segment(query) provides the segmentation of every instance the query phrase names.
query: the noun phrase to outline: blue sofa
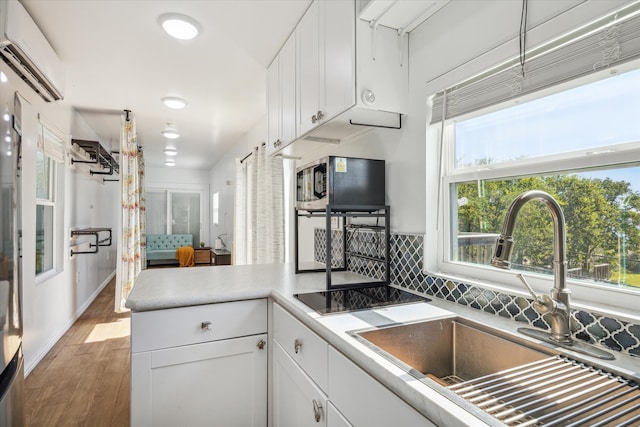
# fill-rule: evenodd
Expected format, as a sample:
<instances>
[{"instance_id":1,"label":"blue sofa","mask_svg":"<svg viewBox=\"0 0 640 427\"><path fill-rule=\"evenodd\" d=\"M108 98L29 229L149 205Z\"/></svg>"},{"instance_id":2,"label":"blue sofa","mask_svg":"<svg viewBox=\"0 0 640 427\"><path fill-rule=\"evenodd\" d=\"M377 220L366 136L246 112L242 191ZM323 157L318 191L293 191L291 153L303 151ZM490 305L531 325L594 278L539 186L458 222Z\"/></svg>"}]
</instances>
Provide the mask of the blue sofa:
<instances>
[{"instance_id":1,"label":"blue sofa","mask_svg":"<svg viewBox=\"0 0 640 427\"><path fill-rule=\"evenodd\" d=\"M158 235L147 235L146 240L146 253L147 265L149 265L151 261L159 261L176 263L176 249L179 247L193 245L193 238L192 234L162 234Z\"/></svg>"}]
</instances>

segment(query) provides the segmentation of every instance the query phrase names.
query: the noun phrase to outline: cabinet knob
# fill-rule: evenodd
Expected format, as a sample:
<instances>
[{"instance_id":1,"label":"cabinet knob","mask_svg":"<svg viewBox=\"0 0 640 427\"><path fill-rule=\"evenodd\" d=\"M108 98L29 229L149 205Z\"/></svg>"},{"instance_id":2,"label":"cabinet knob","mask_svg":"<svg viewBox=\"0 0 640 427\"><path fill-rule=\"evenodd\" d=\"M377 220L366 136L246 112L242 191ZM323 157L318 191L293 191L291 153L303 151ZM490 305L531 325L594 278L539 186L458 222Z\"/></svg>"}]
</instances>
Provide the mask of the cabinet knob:
<instances>
[{"instance_id":1,"label":"cabinet knob","mask_svg":"<svg viewBox=\"0 0 640 427\"><path fill-rule=\"evenodd\" d=\"M298 338L296 338L294 342L294 348L296 355L301 350L302 344L302 340Z\"/></svg>"},{"instance_id":2,"label":"cabinet knob","mask_svg":"<svg viewBox=\"0 0 640 427\"><path fill-rule=\"evenodd\" d=\"M204 331L208 331L212 329L212 322L208 321L205 321L201 323L201 330Z\"/></svg>"},{"instance_id":3,"label":"cabinet knob","mask_svg":"<svg viewBox=\"0 0 640 427\"><path fill-rule=\"evenodd\" d=\"M318 121L322 120L324 118L324 114L323 112L319 110L316 115Z\"/></svg>"},{"instance_id":4,"label":"cabinet knob","mask_svg":"<svg viewBox=\"0 0 640 427\"><path fill-rule=\"evenodd\" d=\"M314 417L316 422L320 422L322 414L322 405L319 403L314 399L312 400L313 406Z\"/></svg>"},{"instance_id":5,"label":"cabinet knob","mask_svg":"<svg viewBox=\"0 0 640 427\"><path fill-rule=\"evenodd\" d=\"M257 344L257 348L260 350L263 350L266 344L265 340L262 339L261 338Z\"/></svg>"},{"instance_id":6,"label":"cabinet knob","mask_svg":"<svg viewBox=\"0 0 640 427\"><path fill-rule=\"evenodd\" d=\"M319 119L315 116L317 115L312 115L311 120L311 121L314 125L318 120Z\"/></svg>"}]
</instances>

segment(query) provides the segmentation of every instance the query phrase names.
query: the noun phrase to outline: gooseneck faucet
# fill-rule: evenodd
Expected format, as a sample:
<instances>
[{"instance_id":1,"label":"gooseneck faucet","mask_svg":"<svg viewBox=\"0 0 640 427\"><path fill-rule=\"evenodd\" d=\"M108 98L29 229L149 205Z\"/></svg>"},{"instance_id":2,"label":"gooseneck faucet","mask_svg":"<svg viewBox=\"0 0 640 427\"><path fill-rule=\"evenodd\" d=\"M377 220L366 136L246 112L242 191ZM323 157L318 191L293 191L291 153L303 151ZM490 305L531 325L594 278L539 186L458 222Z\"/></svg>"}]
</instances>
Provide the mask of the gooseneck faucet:
<instances>
[{"instance_id":1,"label":"gooseneck faucet","mask_svg":"<svg viewBox=\"0 0 640 427\"><path fill-rule=\"evenodd\" d=\"M551 320L551 331L550 338L553 342L567 344L572 342L570 327L570 297L571 291L565 287L566 277L566 235L564 214L558 202L549 194L543 191L533 190L523 193L516 197L507 210L503 225L502 232L497 241L494 255L491 262L493 266L504 269L510 269L511 264L509 260L514 242L513 237L513 232L518 214L523 205L532 200L542 200L551 213L554 226L554 286L550 293L550 297L546 295L539 297L528 284L522 275L517 275L534 298L534 307L541 314L549 313Z\"/></svg>"}]
</instances>

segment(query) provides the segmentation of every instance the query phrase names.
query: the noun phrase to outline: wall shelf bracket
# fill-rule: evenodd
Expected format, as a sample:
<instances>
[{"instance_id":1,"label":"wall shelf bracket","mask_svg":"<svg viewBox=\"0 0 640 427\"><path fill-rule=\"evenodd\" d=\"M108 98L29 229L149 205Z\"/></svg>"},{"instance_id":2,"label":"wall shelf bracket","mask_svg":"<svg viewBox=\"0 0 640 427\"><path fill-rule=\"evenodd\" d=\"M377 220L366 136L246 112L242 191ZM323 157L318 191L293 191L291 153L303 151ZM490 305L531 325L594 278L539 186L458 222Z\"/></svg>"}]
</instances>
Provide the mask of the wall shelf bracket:
<instances>
[{"instance_id":1,"label":"wall shelf bracket","mask_svg":"<svg viewBox=\"0 0 640 427\"><path fill-rule=\"evenodd\" d=\"M87 251L74 251L73 248L70 252L71 256L78 254L93 254L98 253L99 247L104 246L111 246L112 242L112 228L87 228L85 229L71 230L71 237L82 236L92 236L95 240L89 243L89 247L94 249ZM108 237L100 239L100 233L108 233Z\"/></svg>"}]
</instances>

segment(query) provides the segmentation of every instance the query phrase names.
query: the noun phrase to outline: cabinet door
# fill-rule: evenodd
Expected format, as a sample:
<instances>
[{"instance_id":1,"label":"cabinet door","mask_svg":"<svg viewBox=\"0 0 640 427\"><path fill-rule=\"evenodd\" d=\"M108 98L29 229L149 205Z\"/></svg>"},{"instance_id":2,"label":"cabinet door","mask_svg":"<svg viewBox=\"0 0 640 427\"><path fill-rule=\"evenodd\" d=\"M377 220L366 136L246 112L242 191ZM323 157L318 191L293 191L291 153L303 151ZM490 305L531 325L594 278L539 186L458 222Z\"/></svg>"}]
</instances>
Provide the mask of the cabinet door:
<instances>
[{"instance_id":1,"label":"cabinet door","mask_svg":"<svg viewBox=\"0 0 640 427\"><path fill-rule=\"evenodd\" d=\"M280 139L283 143L279 148L286 146L296 138L296 87L295 36L294 32L290 37L282 49L279 55L280 85L281 114L280 131Z\"/></svg>"},{"instance_id":2,"label":"cabinet door","mask_svg":"<svg viewBox=\"0 0 640 427\"><path fill-rule=\"evenodd\" d=\"M259 343L267 341L267 334L246 337L133 354L132 359L132 381L131 388L132 426L175 426L179 425L198 426L267 426L267 350Z\"/></svg>"},{"instance_id":3,"label":"cabinet door","mask_svg":"<svg viewBox=\"0 0 640 427\"><path fill-rule=\"evenodd\" d=\"M267 155L270 155L278 150L278 143L280 136L280 119L281 115L280 106L280 99L281 97L279 85L279 61L277 56L267 70L267 134L266 149Z\"/></svg>"},{"instance_id":4,"label":"cabinet door","mask_svg":"<svg viewBox=\"0 0 640 427\"><path fill-rule=\"evenodd\" d=\"M329 402L327 412L327 427L353 427L335 407L331 402Z\"/></svg>"},{"instance_id":5,"label":"cabinet door","mask_svg":"<svg viewBox=\"0 0 640 427\"><path fill-rule=\"evenodd\" d=\"M326 412L328 403L325 395L304 372L275 341L273 347L273 369L272 373L273 389L273 422L275 426L284 427L327 426Z\"/></svg>"},{"instance_id":6,"label":"cabinet door","mask_svg":"<svg viewBox=\"0 0 640 427\"><path fill-rule=\"evenodd\" d=\"M297 136L300 136L313 128L316 124L312 119L317 113L319 109L319 12L318 1L314 1L301 20L296 28L296 73L297 123Z\"/></svg>"},{"instance_id":7,"label":"cabinet door","mask_svg":"<svg viewBox=\"0 0 640 427\"><path fill-rule=\"evenodd\" d=\"M333 348L329 348L329 394L332 402L350 423L356 426L380 427L393 426L412 426L435 427L435 425L404 401ZM376 404L383 401L385 404Z\"/></svg>"},{"instance_id":8,"label":"cabinet door","mask_svg":"<svg viewBox=\"0 0 640 427\"><path fill-rule=\"evenodd\" d=\"M322 122L330 119L355 104L355 5L353 1L324 1L319 3L320 11L320 86L319 90L320 96L319 108L323 115Z\"/></svg>"}]
</instances>

